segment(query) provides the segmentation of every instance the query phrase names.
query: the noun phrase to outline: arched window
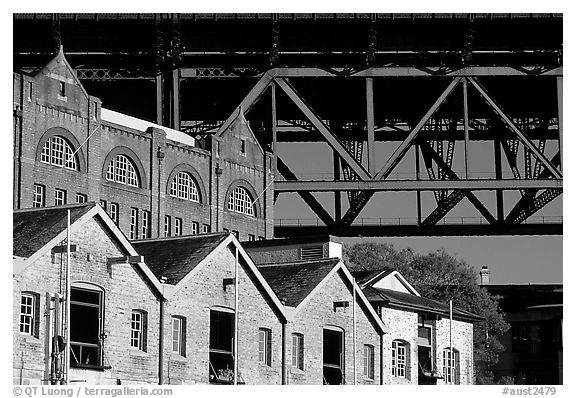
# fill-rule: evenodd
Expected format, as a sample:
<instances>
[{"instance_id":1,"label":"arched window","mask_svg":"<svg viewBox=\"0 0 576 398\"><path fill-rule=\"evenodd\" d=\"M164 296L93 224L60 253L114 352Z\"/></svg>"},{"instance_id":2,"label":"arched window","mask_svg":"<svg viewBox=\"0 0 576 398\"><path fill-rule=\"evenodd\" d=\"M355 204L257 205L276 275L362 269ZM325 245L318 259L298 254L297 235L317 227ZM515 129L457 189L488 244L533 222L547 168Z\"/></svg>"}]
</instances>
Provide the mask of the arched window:
<instances>
[{"instance_id":1,"label":"arched window","mask_svg":"<svg viewBox=\"0 0 576 398\"><path fill-rule=\"evenodd\" d=\"M460 354L458 350L452 348L452 354L450 348L445 348L443 351L443 378L445 383L450 384L460 384Z\"/></svg>"},{"instance_id":2,"label":"arched window","mask_svg":"<svg viewBox=\"0 0 576 398\"><path fill-rule=\"evenodd\" d=\"M52 136L44 143L41 154L41 162L57 166L63 166L68 169L74 170L78 170L78 164L75 156L72 156L74 151L70 143L64 138L61 136L56 135Z\"/></svg>"},{"instance_id":3,"label":"arched window","mask_svg":"<svg viewBox=\"0 0 576 398\"><path fill-rule=\"evenodd\" d=\"M394 340L392 343L392 368L392 376L401 377L408 378L408 363L409 353L408 344L401 340Z\"/></svg>"},{"instance_id":4,"label":"arched window","mask_svg":"<svg viewBox=\"0 0 576 398\"><path fill-rule=\"evenodd\" d=\"M112 159L108 165L106 175L106 180L113 181L131 186L138 187L140 186L139 180L135 165L133 163L128 157L124 155L118 154Z\"/></svg>"},{"instance_id":5,"label":"arched window","mask_svg":"<svg viewBox=\"0 0 576 398\"><path fill-rule=\"evenodd\" d=\"M178 198L188 200L194 202L199 202L200 200L197 184L189 173L181 171L172 179L170 189L170 195Z\"/></svg>"},{"instance_id":6,"label":"arched window","mask_svg":"<svg viewBox=\"0 0 576 398\"><path fill-rule=\"evenodd\" d=\"M236 187L232 192L229 197L228 204L228 210L252 216L254 216L254 207L252 199L250 195L246 189L242 187Z\"/></svg>"}]
</instances>

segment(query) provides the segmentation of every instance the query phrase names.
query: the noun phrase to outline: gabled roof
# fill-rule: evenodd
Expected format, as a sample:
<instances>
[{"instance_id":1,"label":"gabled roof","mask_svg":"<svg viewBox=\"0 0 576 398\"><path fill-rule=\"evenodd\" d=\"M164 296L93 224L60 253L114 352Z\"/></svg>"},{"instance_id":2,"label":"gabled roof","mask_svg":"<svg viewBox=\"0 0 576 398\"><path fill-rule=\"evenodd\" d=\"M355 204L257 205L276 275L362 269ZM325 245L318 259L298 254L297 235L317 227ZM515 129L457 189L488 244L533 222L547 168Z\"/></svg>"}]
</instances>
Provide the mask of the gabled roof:
<instances>
[{"instance_id":1,"label":"gabled roof","mask_svg":"<svg viewBox=\"0 0 576 398\"><path fill-rule=\"evenodd\" d=\"M210 234L193 235L154 239L149 239L131 242L139 254L143 255L146 263L158 278L167 284L176 285L187 275L210 253L215 249L228 237L229 233L214 233Z\"/></svg>"},{"instance_id":2,"label":"gabled roof","mask_svg":"<svg viewBox=\"0 0 576 398\"><path fill-rule=\"evenodd\" d=\"M261 152L264 153L264 150L260 144L260 143L250 126L245 117L244 112L241 106L237 108L236 116L232 119L230 124L224 129L220 131L220 129L215 135L221 137L227 132L235 128L239 125L243 125L245 127L245 131L247 131L257 145Z\"/></svg>"},{"instance_id":3,"label":"gabled roof","mask_svg":"<svg viewBox=\"0 0 576 398\"><path fill-rule=\"evenodd\" d=\"M320 260L292 263L286 263L258 266L258 269L270 285L276 294L284 304L293 307L297 307L312 291L330 272L338 263L339 259L324 259Z\"/></svg>"},{"instance_id":4,"label":"gabled roof","mask_svg":"<svg viewBox=\"0 0 576 398\"><path fill-rule=\"evenodd\" d=\"M378 316L358 285L340 258L324 259L266 265L259 265L258 269L266 279L276 294L283 301L286 306L292 307L290 314L294 316L323 286L330 277L337 272L356 294L359 306L363 309L368 319L380 335L388 332L388 328Z\"/></svg>"},{"instance_id":5,"label":"gabled roof","mask_svg":"<svg viewBox=\"0 0 576 398\"><path fill-rule=\"evenodd\" d=\"M49 76L51 72L48 72L55 67L59 67L59 65L63 65L67 69L69 73L72 78L80 88L87 99L89 96L84 87L78 78L75 71L68 62L64 54L63 46L60 46L59 50L57 55L48 62L45 66L38 70L35 74L39 74L41 73Z\"/></svg>"},{"instance_id":6,"label":"gabled roof","mask_svg":"<svg viewBox=\"0 0 576 398\"><path fill-rule=\"evenodd\" d=\"M449 305L433 300L411 294L388 289L379 288L368 286L362 290L370 302L380 304L391 308L414 311L415 312L424 312L449 317ZM482 320L483 318L473 313L453 307L453 318L473 322Z\"/></svg>"},{"instance_id":7,"label":"gabled roof","mask_svg":"<svg viewBox=\"0 0 576 398\"><path fill-rule=\"evenodd\" d=\"M88 203L81 204L51 207L17 210L13 211L13 255L20 257L30 257L67 228L67 214L70 209L72 224L89 211L95 205Z\"/></svg>"},{"instance_id":8,"label":"gabled roof","mask_svg":"<svg viewBox=\"0 0 576 398\"><path fill-rule=\"evenodd\" d=\"M39 258L65 239L67 235L67 214L70 209L70 233L73 241L74 234L90 219L97 217L102 221L103 226L118 243L123 250L130 256L138 256L137 252L122 232L97 202L86 202L88 203L41 208L14 210L13 215L13 252L14 259L13 266L15 275L22 272ZM159 295L163 295L163 290L159 281L145 263L139 262L134 264L141 272L146 279Z\"/></svg>"},{"instance_id":9,"label":"gabled roof","mask_svg":"<svg viewBox=\"0 0 576 398\"><path fill-rule=\"evenodd\" d=\"M238 251L238 264L250 272L268 297L272 307L282 320L286 319L283 305L249 256L232 233L219 233L193 235L165 238L149 239L132 242L140 254L144 256L144 261L149 264L156 277L163 281L164 291L164 296L169 299L192 279L201 267L213 259L220 251L231 245Z\"/></svg>"},{"instance_id":10,"label":"gabled roof","mask_svg":"<svg viewBox=\"0 0 576 398\"><path fill-rule=\"evenodd\" d=\"M395 289L399 291L404 290L407 292L416 296L420 296L417 290L403 277L399 271L386 268L385 269L372 271L358 271L351 273L355 278L359 279L358 283L363 288L369 286L380 288L390 288L390 286L395 286Z\"/></svg>"}]
</instances>

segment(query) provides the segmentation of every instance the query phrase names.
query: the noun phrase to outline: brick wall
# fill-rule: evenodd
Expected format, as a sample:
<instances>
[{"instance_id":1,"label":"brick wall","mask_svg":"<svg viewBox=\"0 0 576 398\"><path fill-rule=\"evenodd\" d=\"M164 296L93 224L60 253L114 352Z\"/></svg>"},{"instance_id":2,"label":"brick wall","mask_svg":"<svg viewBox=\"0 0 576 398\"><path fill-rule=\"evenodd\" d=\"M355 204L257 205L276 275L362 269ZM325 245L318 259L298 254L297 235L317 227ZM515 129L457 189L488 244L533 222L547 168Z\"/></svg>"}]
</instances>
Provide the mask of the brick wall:
<instances>
[{"instance_id":1,"label":"brick wall","mask_svg":"<svg viewBox=\"0 0 576 398\"><path fill-rule=\"evenodd\" d=\"M72 254L71 283L81 281L96 284L104 290L104 308L103 333L108 336L104 339L104 365L112 367L104 372L72 369L70 379L75 380L86 380L92 382L115 384L118 378L123 382L137 381L141 383L157 383L159 302L135 267L128 264L115 264L107 266L106 257L118 257L124 254L115 240L102 229L102 225L94 219L89 219L79 231L73 232L71 239L72 244L77 244L78 251ZM43 378L44 364L44 346L46 329L45 320L40 318L39 338L20 334L19 329L20 294L24 291L31 291L40 294L40 311L44 312L46 308L45 292L58 293L60 285L64 286L63 274L60 273L60 254L53 255L48 251L20 274L14 276L14 295L13 308L14 356L13 360L14 382L19 384L28 382L37 383ZM148 315L148 331L146 352L130 349L130 327L131 313L133 309L145 310ZM89 253L93 258L88 262Z\"/></svg>"},{"instance_id":2,"label":"brick wall","mask_svg":"<svg viewBox=\"0 0 576 398\"><path fill-rule=\"evenodd\" d=\"M234 285L229 285L224 291L223 278L234 278L234 255L228 248L220 252L194 275L166 304L165 317L166 338L165 343L165 381L171 384L208 384L209 376L210 309L223 309L234 310ZM254 279L242 265L239 270L238 350L240 377L247 384L281 384L281 339L282 331L280 321L259 289L254 283ZM170 318L174 315L186 317L186 356L182 357L176 353L171 352L170 337ZM268 366L258 362L258 328L269 328L272 334L272 365Z\"/></svg>"},{"instance_id":3,"label":"brick wall","mask_svg":"<svg viewBox=\"0 0 576 398\"><path fill-rule=\"evenodd\" d=\"M119 227L129 237L130 207L139 209L139 226L142 221L142 210L151 211L151 237L164 235L164 215L172 216L172 233L174 233L174 217L182 219L182 234L191 234L193 222L198 222L200 232L203 224L209 225L212 232L225 229L239 231L240 240L248 240L248 236L273 238L273 187L262 193L272 179L271 154L262 152L241 115L219 139L222 152L216 157L214 147L207 150L193 147L166 139L166 134L161 130L152 128L144 132L102 121L100 117L100 100L86 94L71 70L62 62L53 61L40 73L32 77L14 73L14 208L32 208L34 183L45 185L46 206L54 205L55 188L67 190L67 203L75 203L76 192L87 195L89 201L106 200L108 209L111 202L119 204ZM46 132L65 136L77 148L90 136L88 141L80 150L78 156L84 160L79 172L58 167L40 162L39 151L47 138ZM106 180L105 172L110 155L119 148L128 148L118 152L127 155L138 165L142 186L137 188ZM175 168L186 166L198 181L204 194L200 204L172 197L169 193L170 178ZM258 218L227 211L227 194L231 185L239 182L248 185L255 199L258 195ZM59 95L60 81L66 81L66 97L64 101ZM246 155L239 155L240 140L246 140ZM223 171L222 175L217 177L215 171L218 163ZM32 94L29 101L27 92L29 83L32 83ZM159 149L166 155L160 162L157 154Z\"/></svg>"},{"instance_id":4,"label":"brick wall","mask_svg":"<svg viewBox=\"0 0 576 398\"><path fill-rule=\"evenodd\" d=\"M384 335L384 384L418 384L418 351L416 342L417 336L418 314L413 312L403 311L384 307L381 311L381 318L385 324L390 326L390 332ZM392 375L392 342L395 340L401 340L409 345L409 349L407 353L407 377L397 377Z\"/></svg>"},{"instance_id":5,"label":"brick wall","mask_svg":"<svg viewBox=\"0 0 576 398\"><path fill-rule=\"evenodd\" d=\"M461 321L452 320L452 347L460 353L460 363L459 367L460 371L460 384L473 384L473 324ZM436 361L438 370L442 373L443 367L443 350L450 347L450 321L446 318L442 318L436 322ZM443 380L439 380L437 384L445 384Z\"/></svg>"},{"instance_id":6,"label":"brick wall","mask_svg":"<svg viewBox=\"0 0 576 398\"><path fill-rule=\"evenodd\" d=\"M323 384L323 329L327 326L340 328L344 333L344 342L345 374L346 384L353 384L353 325L352 296L351 289L342 279L340 273L334 273L323 286L304 306L296 315L294 320L287 325L287 334L289 344L287 348L288 356L289 384ZM356 313L357 325L356 348L356 371L358 384L380 384L380 338L358 303ZM291 333L302 333L304 337L304 370L295 369L291 365ZM374 348L374 380L370 380L363 377L363 344L371 344ZM350 301L350 306L346 308L338 308L335 312L332 304L336 301Z\"/></svg>"}]
</instances>

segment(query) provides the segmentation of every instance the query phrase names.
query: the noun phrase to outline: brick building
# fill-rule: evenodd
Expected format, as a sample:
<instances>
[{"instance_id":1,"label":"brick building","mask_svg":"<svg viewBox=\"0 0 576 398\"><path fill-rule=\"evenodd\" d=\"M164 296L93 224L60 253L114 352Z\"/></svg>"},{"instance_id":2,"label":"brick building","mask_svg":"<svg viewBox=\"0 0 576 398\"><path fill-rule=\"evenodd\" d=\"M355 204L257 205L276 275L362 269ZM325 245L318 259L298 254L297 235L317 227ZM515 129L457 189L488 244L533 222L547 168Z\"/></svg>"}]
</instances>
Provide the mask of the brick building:
<instances>
[{"instance_id":1,"label":"brick building","mask_svg":"<svg viewBox=\"0 0 576 398\"><path fill-rule=\"evenodd\" d=\"M86 382L92 384L141 383L158 383L159 336L157 326L160 320L161 285L136 252L129 242L100 206L93 203L34 209L16 210L13 216L14 233L13 272L13 379L15 384L41 384L59 376L53 373L63 368L57 366L51 367L47 358L59 358L53 337L61 336L65 340L66 334L63 328L63 304L61 299L65 292L66 259L67 213L70 209L71 227L70 237L71 255L70 279L71 285L70 324L71 369L69 377L70 382ZM148 335L134 335L135 331L148 327Z\"/></svg>"},{"instance_id":2,"label":"brick building","mask_svg":"<svg viewBox=\"0 0 576 398\"><path fill-rule=\"evenodd\" d=\"M384 336L385 351L389 359L384 365L385 384L474 384L473 353L473 323L482 320L478 315L453 307L451 323L449 305L422 297L402 276L398 271L384 270L382 271L365 271L354 273L357 281L385 324L390 325L390 332Z\"/></svg>"},{"instance_id":3,"label":"brick building","mask_svg":"<svg viewBox=\"0 0 576 398\"><path fill-rule=\"evenodd\" d=\"M273 190L265 190L272 178L272 156L259 146L240 108L236 119L222 135L198 141L184 133L105 109L98 98L89 95L66 60L62 50L44 67L32 74L14 73L13 85L14 125L14 209L48 206L90 201L99 201L129 239L146 238L232 230L241 240L273 238Z\"/></svg>"},{"instance_id":4,"label":"brick building","mask_svg":"<svg viewBox=\"0 0 576 398\"><path fill-rule=\"evenodd\" d=\"M229 233L213 233L192 236L151 239L134 242L135 249L144 256L146 262L163 283L166 301L163 312L165 332L163 344L166 348L163 371L163 382L170 384L231 383L234 372L234 351L238 360L238 382L248 384L282 384L282 340L285 317L282 305L233 235ZM235 269L238 263L238 290L236 299ZM234 350L233 341L237 338L238 348ZM239 328L235 337L235 325Z\"/></svg>"},{"instance_id":5,"label":"brick building","mask_svg":"<svg viewBox=\"0 0 576 398\"><path fill-rule=\"evenodd\" d=\"M473 384L473 323L481 319L477 315L455 308L453 310L452 333L453 361L450 361L450 326L448 305L422 297L397 271L383 270L384 271L354 272L353 276L382 321L390 329L383 335L382 348L382 384ZM340 240L332 235L271 240L259 242L244 242L243 245L259 267L274 262L294 262L301 261L321 263L330 257L341 257L342 251Z\"/></svg>"},{"instance_id":6,"label":"brick building","mask_svg":"<svg viewBox=\"0 0 576 398\"><path fill-rule=\"evenodd\" d=\"M381 384L382 345L383 337L388 328L379 318L341 260L337 258L259 265L258 269L263 275L284 305L288 320L285 335L292 338L288 341L290 362L288 369L288 384Z\"/></svg>"}]
</instances>

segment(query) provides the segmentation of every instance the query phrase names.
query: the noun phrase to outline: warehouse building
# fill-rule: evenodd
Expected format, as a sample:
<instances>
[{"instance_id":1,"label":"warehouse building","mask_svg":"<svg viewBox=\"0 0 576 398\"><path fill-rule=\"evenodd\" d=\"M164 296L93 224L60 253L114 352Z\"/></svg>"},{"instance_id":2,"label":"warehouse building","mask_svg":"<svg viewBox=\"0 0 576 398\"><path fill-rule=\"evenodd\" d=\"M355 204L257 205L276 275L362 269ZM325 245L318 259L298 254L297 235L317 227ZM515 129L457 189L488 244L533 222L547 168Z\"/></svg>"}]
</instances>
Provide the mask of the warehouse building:
<instances>
[{"instance_id":1,"label":"warehouse building","mask_svg":"<svg viewBox=\"0 0 576 398\"><path fill-rule=\"evenodd\" d=\"M264 151L257 141L240 108L234 121L222 135L198 141L183 133L103 108L99 99L87 93L61 50L45 67L31 74L14 73L14 209L49 206L98 201L129 239L134 239L225 231L232 231L242 240L273 238L273 192L265 189L272 179L272 155Z\"/></svg>"}]
</instances>

